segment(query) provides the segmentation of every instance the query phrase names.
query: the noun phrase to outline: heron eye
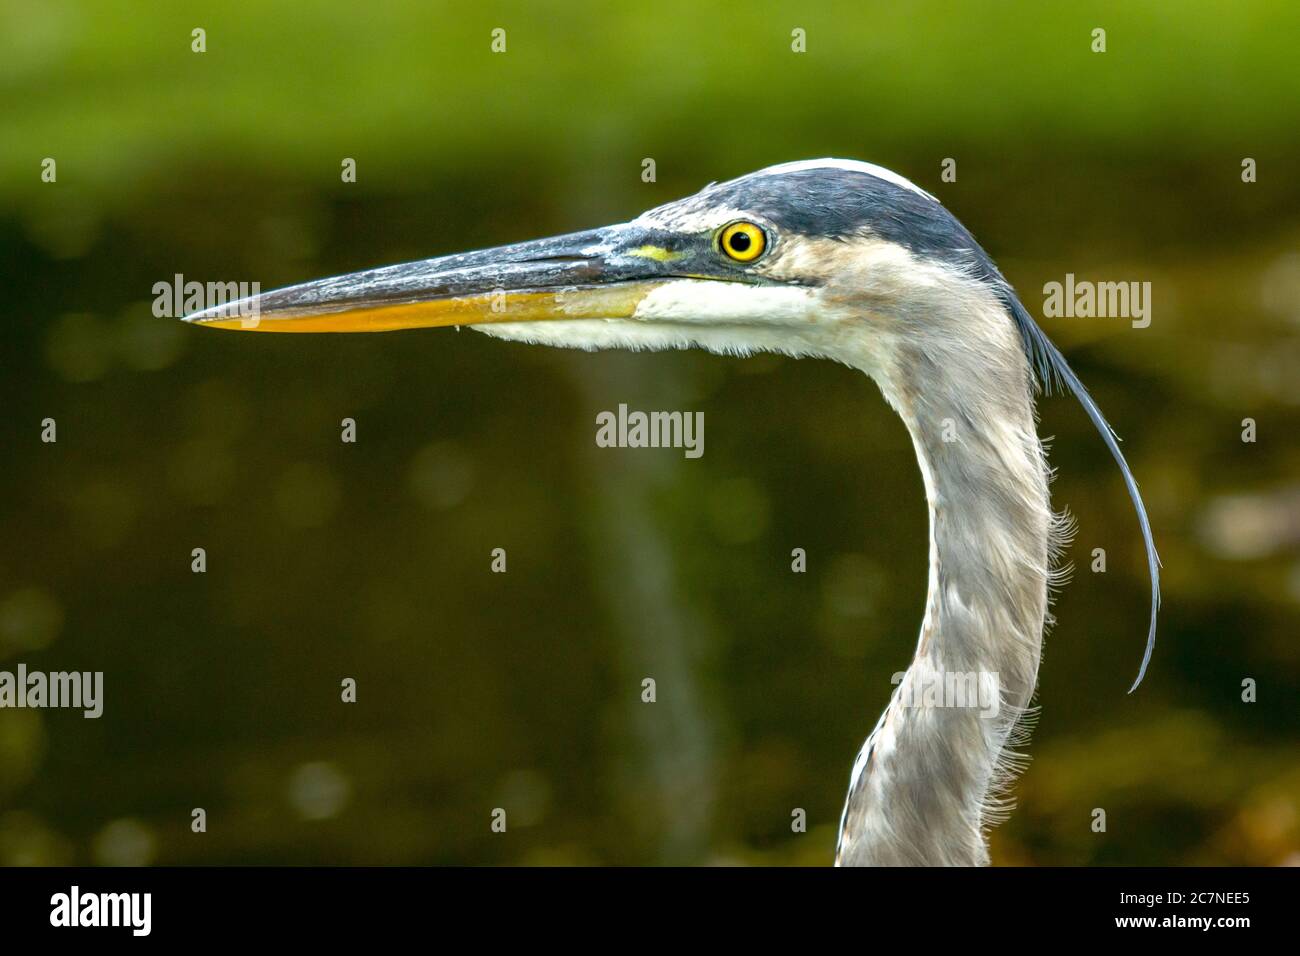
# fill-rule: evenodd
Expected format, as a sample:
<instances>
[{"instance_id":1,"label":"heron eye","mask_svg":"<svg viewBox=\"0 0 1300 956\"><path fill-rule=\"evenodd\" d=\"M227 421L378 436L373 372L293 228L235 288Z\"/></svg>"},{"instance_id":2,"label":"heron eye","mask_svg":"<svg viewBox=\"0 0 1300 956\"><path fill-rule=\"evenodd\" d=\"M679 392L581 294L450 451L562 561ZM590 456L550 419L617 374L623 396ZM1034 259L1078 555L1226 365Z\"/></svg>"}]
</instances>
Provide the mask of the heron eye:
<instances>
[{"instance_id":1,"label":"heron eye","mask_svg":"<svg viewBox=\"0 0 1300 956\"><path fill-rule=\"evenodd\" d=\"M724 226L719 235L719 243L723 252L730 258L739 262L750 262L762 255L766 248L767 240L764 230L754 223L740 221Z\"/></svg>"}]
</instances>

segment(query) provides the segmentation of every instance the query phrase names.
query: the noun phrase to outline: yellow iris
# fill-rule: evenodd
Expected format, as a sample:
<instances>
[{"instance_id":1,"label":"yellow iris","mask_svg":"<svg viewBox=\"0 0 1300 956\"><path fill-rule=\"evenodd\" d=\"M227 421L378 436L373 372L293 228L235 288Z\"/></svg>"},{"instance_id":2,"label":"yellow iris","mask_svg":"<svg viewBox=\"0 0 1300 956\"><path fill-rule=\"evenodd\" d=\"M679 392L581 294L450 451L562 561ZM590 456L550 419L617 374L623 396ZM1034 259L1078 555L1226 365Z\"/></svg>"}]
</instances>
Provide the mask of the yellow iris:
<instances>
[{"instance_id":1,"label":"yellow iris","mask_svg":"<svg viewBox=\"0 0 1300 956\"><path fill-rule=\"evenodd\" d=\"M725 226L719 234L719 243L724 253L730 258L739 262L749 262L755 260L766 250L766 235L760 227L750 222L738 221Z\"/></svg>"}]
</instances>

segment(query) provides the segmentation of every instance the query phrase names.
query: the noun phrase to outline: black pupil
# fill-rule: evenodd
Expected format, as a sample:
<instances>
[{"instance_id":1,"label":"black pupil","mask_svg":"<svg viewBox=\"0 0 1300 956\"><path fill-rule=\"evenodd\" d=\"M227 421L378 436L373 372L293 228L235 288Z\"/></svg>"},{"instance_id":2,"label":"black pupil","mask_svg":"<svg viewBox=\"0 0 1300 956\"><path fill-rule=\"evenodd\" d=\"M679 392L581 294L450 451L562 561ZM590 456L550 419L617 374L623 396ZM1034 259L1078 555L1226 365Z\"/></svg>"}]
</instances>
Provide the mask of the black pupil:
<instances>
[{"instance_id":1,"label":"black pupil","mask_svg":"<svg viewBox=\"0 0 1300 956\"><path fill-rule=\"evenodd\" d=\"M730 248L737 253L743 253L749 250L752 241L750 236L744 232L737 231L731 235L729 242Z\"/></svg>"}]
</instances>

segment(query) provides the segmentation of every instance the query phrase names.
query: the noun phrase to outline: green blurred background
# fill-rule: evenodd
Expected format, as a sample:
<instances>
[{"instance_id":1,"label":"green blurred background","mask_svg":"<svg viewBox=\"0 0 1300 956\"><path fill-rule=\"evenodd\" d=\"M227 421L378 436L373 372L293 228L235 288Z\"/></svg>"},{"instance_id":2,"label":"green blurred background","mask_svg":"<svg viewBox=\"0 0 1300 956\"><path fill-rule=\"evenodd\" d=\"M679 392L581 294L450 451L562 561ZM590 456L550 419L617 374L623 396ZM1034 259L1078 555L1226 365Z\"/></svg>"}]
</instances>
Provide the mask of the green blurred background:
<instances>
[{"instance_id":1,"label":"green blurred background","mask_svg":"<svg viewBox=\"0 0 1300 956\"><path fill-rule=\"evenodd\" d=\"M1300 75L1293 58L1300 8L1282 0L1214 4L880 3L65 3L0 3L0 255L4 275L0 668L105 670L105 715L96 722L65 711L0 710L0 863L829 863L851 762L911 654L925 591L927 515L906 432L860 373L810 360L554 352L447 330L371 336L238 336L151 316L152 284L172 278L260 281L263 289L345 271L599 225L773 162L835 154L887 164L937 194L977 235L1038 315L1044 282L1077 277L1153 282L1153 324L1139 331L1120 319L1043 319L1120 433L1148 501L1166 571L1161 636L1147 683L1127 697L1145 634L1146 582L1138 531L1116 469L1078 406L1060 397L1041 402L1043 436L1053 436L1054 502L1078 516L1074 580L1060 595L1041 673L1041 714L1014 816L991 837L995 862L1037 864L1278 864L1300 860L1297 607L1300 603ZM596 449L595 413L619 405L705 412L706 455ZM508 574L488 573L494 547L509 552ZM491 808L507 808L508 833L489 832ZM807 549L808 573L790 573L791 548ZM358 703L339 702L342 678L358 680ZM358 443L340 443L342 418L357 419ZM208 573L190 573L193 547L207 549ZM658 680L658 703L639 702L645 676ZM189 831L193 807L207 809L208 833ZM1108 573L1088 570L1094 547L1107 549ZM44 417L57 419L57 444L39 442ZM808 833L791 833L792 809L807 809ZM1090 52L1094 27L1107 29L1107 53ZM1258 680L1258 703L1241 702L1243 679ZM1244 157L1258 161L1258 183L1241 182ZM1108 811L1108 832L1090 831L1094 807ZM939 180L943 158L957 159L957 182ZM489 51L494 27L507 30L507 52ZM793 28L807 31L807 53L790 52ZM340 181L343 158L357 160L357 183ZM41 182L43 158L57 160L57 183ZM206 29L207 53L191 52L193 28ZM1245 417L1258 422L1258 442L1240 441ZM641 181L642 159L656 160L657 182Z\"/></svg>"}]
</instances>

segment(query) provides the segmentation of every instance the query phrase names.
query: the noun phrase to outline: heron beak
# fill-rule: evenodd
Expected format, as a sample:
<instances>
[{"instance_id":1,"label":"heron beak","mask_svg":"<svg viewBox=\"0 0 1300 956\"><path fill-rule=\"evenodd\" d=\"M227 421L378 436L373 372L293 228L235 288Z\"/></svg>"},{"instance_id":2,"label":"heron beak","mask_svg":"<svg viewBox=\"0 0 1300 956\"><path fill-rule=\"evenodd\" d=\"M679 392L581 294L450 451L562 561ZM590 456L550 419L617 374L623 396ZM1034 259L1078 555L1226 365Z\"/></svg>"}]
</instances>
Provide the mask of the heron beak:
<instances>
[{"instance_id":1,"label":"heron beak","mask_svg":"<svg viewBox=\"0 0 1300 956\"><path fill-rule=\"evenodd\" d=\"M390 266L306 283L217 305L186 316L185 321L215 328L285 332L369 332L428 327L551 320L631 318L643 296L668 278L666 266L673 253L639 243L633 227L622 225L480 251Z\"/></svg>"}]
</instances>

